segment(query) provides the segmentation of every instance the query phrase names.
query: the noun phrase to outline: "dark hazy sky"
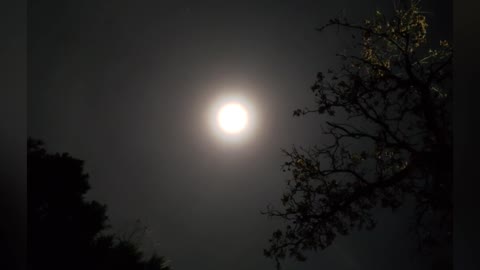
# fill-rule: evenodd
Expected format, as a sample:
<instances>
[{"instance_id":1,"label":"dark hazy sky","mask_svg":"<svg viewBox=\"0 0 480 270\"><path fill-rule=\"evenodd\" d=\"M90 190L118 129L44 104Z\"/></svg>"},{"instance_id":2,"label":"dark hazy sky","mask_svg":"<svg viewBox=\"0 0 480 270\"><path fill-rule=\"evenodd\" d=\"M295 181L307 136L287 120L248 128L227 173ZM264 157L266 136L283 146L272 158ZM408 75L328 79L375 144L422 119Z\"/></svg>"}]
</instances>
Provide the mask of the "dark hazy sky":
<instances>
[{"instance_id":1,"label":"dark hazy sky","mask_svg":"<svg viewBox=\"0 0 480 270\"><path fill-rule=\"evenodd\" d=\"M281 172L280 167L284 159L279 149L297 144L306 146L321 142L319 117L292 119L292 110L312 103L309 88L317 72L339 64L334 54L348 45L347 40L334 31L319 33L313 29L336 15L344 14L353 19L360 19L372 15L377 8L384 10L391 8L394 1L291 1L33 1L29 11L29 61L28 134L45 141L51 151L65 151L85 161L92 188L89 198L108 204L108 214L115 229L125 230L138 218L151 229L145 246L157 242L157 252L170 258L174 267L179 270L200 269L273 269L274 263L263 257L262 252L273 229L279 224L259 214L270 203L277 204L287 175ZM294 265L295 269L410 269L416 264L412 244L405 240L407 219L393 216L388 212L381 212L381 221L376 231L340 238L339 242L322 253L311 254L309 262ZM234 145L224 141L212 134L204 115L229 87L236 87L253 103L258 115L258 127L244 142ZM423 1L436 38L451 38L451 1Z\"/></svg>"}]
</instances>

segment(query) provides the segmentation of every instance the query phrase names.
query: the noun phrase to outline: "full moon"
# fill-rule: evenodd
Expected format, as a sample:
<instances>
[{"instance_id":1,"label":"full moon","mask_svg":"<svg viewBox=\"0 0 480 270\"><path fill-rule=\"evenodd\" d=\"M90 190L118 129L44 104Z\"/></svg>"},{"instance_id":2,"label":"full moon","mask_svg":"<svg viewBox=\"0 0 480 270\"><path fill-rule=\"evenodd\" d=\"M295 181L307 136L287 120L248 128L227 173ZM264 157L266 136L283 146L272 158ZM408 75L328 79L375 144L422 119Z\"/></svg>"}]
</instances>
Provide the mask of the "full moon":
<instances>
[{"instance_id":1,"label":"full moon","mask_svg":"<svg viewBox=\"0 0 480 270\"><path fill-rule=\"evenodd\" d=\"M235 103L230 103L221 107L217 115L217 120L218 124L223 131L230 134L234 134L239 133L244 130L247 125L248 121L248 115L247 111L241 104Z\"/></svg>"}]
</instances>

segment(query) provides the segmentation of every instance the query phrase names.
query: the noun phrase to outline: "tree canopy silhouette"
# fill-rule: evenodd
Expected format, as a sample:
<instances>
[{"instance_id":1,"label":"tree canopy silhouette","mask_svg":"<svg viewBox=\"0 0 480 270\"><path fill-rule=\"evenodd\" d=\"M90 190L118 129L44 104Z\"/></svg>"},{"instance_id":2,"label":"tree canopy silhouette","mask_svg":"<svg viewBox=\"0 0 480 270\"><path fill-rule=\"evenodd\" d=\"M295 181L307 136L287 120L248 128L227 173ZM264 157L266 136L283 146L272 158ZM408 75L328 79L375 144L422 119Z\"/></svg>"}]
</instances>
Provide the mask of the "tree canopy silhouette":
<instances>
[{"instance_id":1,"label":"tree canopy silhouette","mask_svg":"<svg viewBox=\"0 0 480 270\"><path fill-rule=\"evenodd\" d=\"M446 40L435 44L427 40L427 19L415 2L396 10L389 18L378 10L373 18L356 25L343 18L332 19L318 31L334 26L347 30L352 36L351 54L339 54L343 65L336 71L319 72L315 82L311 88L316 100L315 107L295 110L294 115L318 114L322 116L325 145L304 148L296 147L284 152L288 158L282 168L292 174L281 199L282 205L279 210L269 206L265 214L270 217L277 217L286 221L285 228L275 231L269 241L269 247L264 250L265 255L275 259L279 268L279 260L289 256L301 261L306 259L304 252L308 250L321 250L331 245L338 235L345 235L357 229L373 229L377 223L372 211L375 207L396 209L412 198L415 203L415 217L412 224L420 246L450 245L452 234L452 131L451 114L452 92L452 48Z\"/></svg>"},{"instance_id":2,"label":"tree canopy silhouette","mask_svg":"<svg viewBox=\"0 0 480 270\"><path fill-rule=\"evenodd\" d=\"M83 172L83 161L72 157L68 154L50 154L45 150L41 141L28 138L28 145L27 165L28 173L28 269L108 269L169 270L165 258L153 254L147 260L137 244L129 239L125 239L105 231L109 226L107 222L106 206L94 201L85 200L84 195L90 188L88 181L88 175Z\"/></svg>"}]
</instances>

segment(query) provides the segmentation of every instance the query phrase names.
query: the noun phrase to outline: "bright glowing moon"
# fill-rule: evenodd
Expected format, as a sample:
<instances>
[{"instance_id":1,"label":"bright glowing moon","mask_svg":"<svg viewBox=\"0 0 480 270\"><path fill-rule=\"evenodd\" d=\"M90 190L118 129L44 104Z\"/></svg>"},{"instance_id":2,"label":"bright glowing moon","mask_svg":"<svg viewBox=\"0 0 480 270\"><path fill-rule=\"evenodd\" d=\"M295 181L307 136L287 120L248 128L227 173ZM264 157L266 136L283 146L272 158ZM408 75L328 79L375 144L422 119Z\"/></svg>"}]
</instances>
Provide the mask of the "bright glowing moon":
<instances>
[{"instance_id":1,"label":"bright glowing moon","mask_svg":"<svg viewBox=\"0 0 480 270\"><path fill-rule=\"evenodd\" d=\"M248 114L245 108L241 104L235 103L231 103L223 106L219 111L217 116L217 120L219 125L224 132L232 134L238 133L245 129L247 125L248 121Z\"/></svg>"}]
</instances>

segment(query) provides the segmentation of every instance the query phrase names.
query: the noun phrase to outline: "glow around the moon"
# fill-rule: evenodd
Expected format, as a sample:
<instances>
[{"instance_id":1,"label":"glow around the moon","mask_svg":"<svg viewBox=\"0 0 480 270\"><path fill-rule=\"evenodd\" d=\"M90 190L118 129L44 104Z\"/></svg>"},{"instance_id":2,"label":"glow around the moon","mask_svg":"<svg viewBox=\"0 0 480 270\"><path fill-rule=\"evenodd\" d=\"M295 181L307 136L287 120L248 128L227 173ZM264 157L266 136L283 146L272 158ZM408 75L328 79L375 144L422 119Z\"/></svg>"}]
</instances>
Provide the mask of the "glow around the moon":
<instances>
[{"instance_id":1,"label":"glow around the moon","mask_svg":"<svg viewBox=\"0 0 480 270\"><path fill-rule=\"evenodd\" d=\"M245 129L248 123L248 113L246 109L242 105L238 103L229 103L222 106L219 111L217 116L217 120L218 124L222 130L227 133L232 134L238 133Z\"/></svg>"}]
</instances>

